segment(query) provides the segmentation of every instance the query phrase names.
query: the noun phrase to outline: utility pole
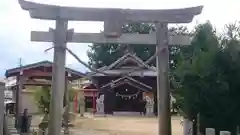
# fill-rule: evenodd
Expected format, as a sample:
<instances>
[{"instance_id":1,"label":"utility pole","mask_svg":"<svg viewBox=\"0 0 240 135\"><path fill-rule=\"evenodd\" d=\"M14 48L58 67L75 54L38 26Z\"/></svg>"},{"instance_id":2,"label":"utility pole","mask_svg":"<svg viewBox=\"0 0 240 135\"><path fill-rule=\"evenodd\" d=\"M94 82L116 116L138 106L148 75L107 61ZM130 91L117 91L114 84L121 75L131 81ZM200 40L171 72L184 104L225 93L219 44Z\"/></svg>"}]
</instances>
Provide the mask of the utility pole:
<instances>
[{"instance_id":1,"label":"utility pole","mask_svg":"<svg viewBox=\"0 0 240 135\"><path fill-rule=\"evenodd\" d=\"M16 108L15 112L16 110L15 117L15 128L18 129L18 133L20 130L20 120L19 122L21 115L22 105L21 98L21 94L23 86L23 77L22 64L22 60L20 57L19 62L19 67L20 71L19 74L16 79L17 79L17 85L18 87L16 89L16 106L15 110Z\"/></svg>"}]
</instances>

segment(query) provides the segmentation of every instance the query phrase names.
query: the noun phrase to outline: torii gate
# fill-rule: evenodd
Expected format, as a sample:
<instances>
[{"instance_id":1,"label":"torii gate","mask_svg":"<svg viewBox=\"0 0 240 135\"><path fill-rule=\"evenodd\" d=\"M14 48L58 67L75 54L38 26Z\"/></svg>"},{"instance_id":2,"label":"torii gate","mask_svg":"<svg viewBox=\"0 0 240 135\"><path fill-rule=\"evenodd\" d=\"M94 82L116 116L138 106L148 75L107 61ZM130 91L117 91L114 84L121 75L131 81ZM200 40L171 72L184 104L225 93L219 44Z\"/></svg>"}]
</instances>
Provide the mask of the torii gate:
<instances>
[{"instance_id":1,"label":"torii gate","mask_svg":"<svg viewBox=\"0 0 240 135\"><path fill-rule=\"evenodd\" d=\"M55 30L52 29L48 32L39 32L33 31L31 34L31 41L48 42L54 42L54 56L53 77L52 92L51 101L49 131L49 135L59 135L61 126L61 114L63 97L65 85L64 69L66 56L66 42L85 43L107 43L130 44L142 44L157 45L156 51L157 53L157 84L158 108L159 122L159 135L171 135L171 130L170 101L168 70L168 64L169 58L168 45L188 45L191 41L189 36L173 36L168 34L168 23L187 23L191 22L194 16L201 13L203 6L194 7L182 9L154 10L141 10L123 9L101 8L88 8L66 7L35 3L22 0L18 0L22 8L29 11L31 17L35 19L54 20L56 21L56 26ZM104 21L104 33L97 33L93 34L83 33L76 33L72 30L67 30L68 21ZM156 23L156 33L146 34L121 34L121 28L123 24L129 22L141 22Z\"/></svg>"}]
</instances>

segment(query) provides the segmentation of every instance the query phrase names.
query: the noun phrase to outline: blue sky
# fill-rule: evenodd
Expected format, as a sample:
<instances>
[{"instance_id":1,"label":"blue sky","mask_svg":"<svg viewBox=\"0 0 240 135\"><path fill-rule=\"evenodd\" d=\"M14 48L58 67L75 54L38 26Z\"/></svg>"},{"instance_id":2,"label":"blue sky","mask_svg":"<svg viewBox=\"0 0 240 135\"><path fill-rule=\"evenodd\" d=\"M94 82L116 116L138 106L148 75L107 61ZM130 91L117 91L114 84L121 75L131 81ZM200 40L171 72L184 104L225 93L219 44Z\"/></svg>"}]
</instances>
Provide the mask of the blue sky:
<instances>
[{"instance_id":1,"label":"blue sky","mask_svg":"<svg viewBox=\"0 0 240 135\"><path fill-rule=\"evenodd\" d=\"M19 65L19 58L22 58L23 65L44 60L52 60L52 51L47 52L49 53L44 53L44 50L51 46L51 43L40 43L30 42L30 30L36 30L47 31L49 27L54 27L54 22L50 21L36 20L30 18L28 12L21 9L19 5L17 0L0 0L0 14L1 18L0 25L0 43L1 47L0 52L0 77L3 77L6 69L13 68ZM102 0L36 0L32 0L41 3L53 4L58 5L86 7L103 7L124 8L128 8L153 9L178 8L201 5L204 5L203 13L195 18L193 22L187 26L191 27L195 25L195 24L204 22L209 19L218 29L220 32L225 24L239 20L240 16L240 11L238 7L239 3L238 0L169 0ZM91 22L69 22L69 28L73 28L77 32L98 32L103 29L103 23ZM68 47L74 51L81 59L87 62L88 60L86 53L89 44L68 44ZM86 68L77 62L74 58L67 54L67 58L66 65L70 67L85 72Z\"/></svg>"}]
</instances>

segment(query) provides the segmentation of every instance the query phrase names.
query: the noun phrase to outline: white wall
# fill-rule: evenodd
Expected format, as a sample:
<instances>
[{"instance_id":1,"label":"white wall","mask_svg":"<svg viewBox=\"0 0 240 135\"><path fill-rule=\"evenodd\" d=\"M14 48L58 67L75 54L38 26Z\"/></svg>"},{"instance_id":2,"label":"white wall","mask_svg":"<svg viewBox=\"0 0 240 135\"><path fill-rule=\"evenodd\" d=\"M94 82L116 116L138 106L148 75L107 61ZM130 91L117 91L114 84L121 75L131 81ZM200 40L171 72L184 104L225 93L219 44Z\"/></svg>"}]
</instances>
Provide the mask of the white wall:
<instances>
[{"instance_id":1,"label":"white wall","mask_svg":"<svg viewBox=\"0 0 240 135\"><path fill-rule=\"evenodd\" d=\"M32 92L22 92L21 95L22 103L21 112L23 112L25 108L27 108L29 113L38 113L38 108L35 101L34 97L34 93Z\"/></svg>"}]
</instances>

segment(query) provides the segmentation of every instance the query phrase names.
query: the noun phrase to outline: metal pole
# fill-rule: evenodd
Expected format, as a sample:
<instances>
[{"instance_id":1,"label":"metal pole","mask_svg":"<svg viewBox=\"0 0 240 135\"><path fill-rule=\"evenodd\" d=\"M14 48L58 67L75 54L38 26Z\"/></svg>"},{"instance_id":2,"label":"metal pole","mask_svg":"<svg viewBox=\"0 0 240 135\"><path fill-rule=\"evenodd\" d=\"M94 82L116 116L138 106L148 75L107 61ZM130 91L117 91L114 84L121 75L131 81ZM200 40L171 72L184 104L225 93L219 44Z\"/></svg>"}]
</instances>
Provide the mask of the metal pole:
<instances>
[{"instance_id":1,"label":"metal pole","mask_svg":"<svg viewBox=\"0 0 240 135\"><path fill-rule=\"evenodd\" d=\"M19 65L20 69L19 75L17 77L17 85L18 87L16 89L16 100L15 115L15 127L18 131L19 133L20 129L20 120L19 122L20 118L22 109L21 96L21 94L23 86L23 76L22 65L22 61L20 57L19 61Z\"/></svg>"},{"instance_id":2,"label":"metal pole","mask_svg":"<svg viewBox=\"0 0 240 135\"><path fill-rule=\"evenodd\" d=\"M63 99L65 87L65 66L66 52L66 48L67 28L68 22L65 20L58 19L57 21L56 19L56 28L54 31L54 42L55 40L54 47L54 57L53 66L52 85L51 95L50 112L49 131L49 135L60 135L61 131L62 120L63 104Z\"/></svg>"},{"instance_id":3,"label":"metal pole","mask_svg":"<svg viewBox=\"0 0 240 135\"><path fill-rule=\"evenodd\" d=\"M157 56L157 94L158 114L158 118L159 130L158 134L161 135L171 135L171 123L170 104L170 99L169 82L168 73L169 63L169 59L168 40L168 27L167 23L156 23L156 29L157 35L156 33L157 39L157 43L156 50L158 55Z\"/></svg>"}]
</instances>

